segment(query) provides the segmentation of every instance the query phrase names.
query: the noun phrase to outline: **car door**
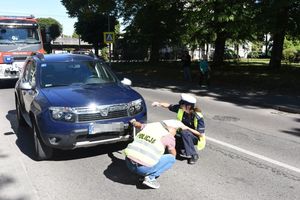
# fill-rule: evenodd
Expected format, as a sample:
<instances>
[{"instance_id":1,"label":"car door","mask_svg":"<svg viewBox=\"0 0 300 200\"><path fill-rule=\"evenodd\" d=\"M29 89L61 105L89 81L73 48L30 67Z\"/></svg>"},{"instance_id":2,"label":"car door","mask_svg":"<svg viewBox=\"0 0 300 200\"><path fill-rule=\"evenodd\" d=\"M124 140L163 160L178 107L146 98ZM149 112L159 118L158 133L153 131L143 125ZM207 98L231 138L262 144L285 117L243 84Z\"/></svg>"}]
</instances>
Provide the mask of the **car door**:
<instances>
[{"instance_id":1,"label":"car door","mask_svg":"<svg viewBox=\"0 0 300 200\"><path fill-rule=\"evenodd\" d=\"M29 114L31 107L32 102L37 94L36 87L36 62L33 60L29 60L25 74L23 81L28 83L30 85L30 89L26 90L22 90L24 103L25 110L27 114Z\"/></svg>"},{"instance_id":2,"label":"car door","mask_svg":"<svg viewBox=\"0 0 300 200\"><path fill-rule=\"evenodd\" d=\"M26 82L28 82L28 77L30 66L28 66L28 60L26 60L26 64L25 62L24 67L20 76L20 79L18 80L16 90L18 98L18 102L20 110L21 111L24 118L28 123L28 114L26 112L24 100L24 95L26 94L26 90L22 89L22 87L21 85Z\"/></svg>"}]
</instances>

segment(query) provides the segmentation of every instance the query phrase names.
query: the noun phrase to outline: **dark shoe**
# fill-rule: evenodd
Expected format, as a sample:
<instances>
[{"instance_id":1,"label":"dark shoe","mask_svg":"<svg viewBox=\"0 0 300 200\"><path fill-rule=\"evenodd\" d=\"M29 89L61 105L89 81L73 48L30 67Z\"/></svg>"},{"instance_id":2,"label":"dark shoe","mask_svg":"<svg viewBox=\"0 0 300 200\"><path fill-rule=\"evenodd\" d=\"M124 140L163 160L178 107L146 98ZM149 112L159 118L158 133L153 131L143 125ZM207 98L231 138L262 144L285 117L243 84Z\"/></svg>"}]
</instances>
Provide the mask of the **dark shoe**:
<instances>
[{"instance_id":1,"label":"dark shoe","mask_svg":"<svg viewBox=\"0 0 300 200\"><path fill-rule=\"evenodd\" d=\"M185 150L181 150L179 154L181 157L186 158L191 158L193 156L190 156L186 155L186 154Z\"/></svg>"},{"instance_id":2,"label":"dark shoe","mask_svg":"<svg viewBox=\"0 0 300 200\"><path fill-rule=\"evenodd\" d=\"M193 155L188 161L188 164L195 164L199 158L197 154Z\"/></svg>"},{"instance_id":3,"label":"dark shoe","mask_svg":"<svg viewBox=\"0 0 300 200\"><path fill-rule=\"evenodd\" d=\"M145 177L143 176L138 176L138 182L143 182Z\"/></svg>"}]
</instances>

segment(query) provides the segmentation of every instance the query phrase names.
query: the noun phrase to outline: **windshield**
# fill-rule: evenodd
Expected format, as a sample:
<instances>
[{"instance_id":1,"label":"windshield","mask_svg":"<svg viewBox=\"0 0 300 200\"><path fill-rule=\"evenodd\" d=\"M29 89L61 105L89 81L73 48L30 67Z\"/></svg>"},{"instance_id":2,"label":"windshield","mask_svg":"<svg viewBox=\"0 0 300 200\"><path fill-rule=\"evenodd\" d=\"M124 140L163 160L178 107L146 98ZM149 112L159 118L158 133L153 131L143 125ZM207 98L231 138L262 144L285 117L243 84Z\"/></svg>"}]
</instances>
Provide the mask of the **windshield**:
<instances>
[{"instance_id":1,"label":"windshield","mask_svg":"<svg viewBox=\"0 0 300 200\"><path fill-rule=\"evenodd\" d=\"M40 41L37 27L26 27L12 26L14 27L8 26L1 26L0 29L0 44L13 44L18 43L33 44L40 43Z\"/></svg>"},{"instance_id":2,"label":"windshield","mask_svg":"<svg viewBox=\"0 0 300 200\"><path fill-rule=\"evenodd\" d=\"M52 87L61 86L76 85L97 84L101 84L112 83L117 82L117 78L104 63L97 61L82 61L80 62L65 62L49 63L45 63L41 64L41 76L40 80L41 84L41 87Z\"/></svg>"}]
</instances>

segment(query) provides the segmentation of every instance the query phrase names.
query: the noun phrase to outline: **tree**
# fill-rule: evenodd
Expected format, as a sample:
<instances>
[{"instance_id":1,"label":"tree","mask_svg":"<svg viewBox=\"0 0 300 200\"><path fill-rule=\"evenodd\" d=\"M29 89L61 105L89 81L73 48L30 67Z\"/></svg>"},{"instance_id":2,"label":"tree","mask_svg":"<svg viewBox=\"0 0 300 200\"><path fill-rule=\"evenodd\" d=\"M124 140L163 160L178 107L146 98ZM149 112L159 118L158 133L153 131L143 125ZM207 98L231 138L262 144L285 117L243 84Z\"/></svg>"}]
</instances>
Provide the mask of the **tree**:
<instances>
[{"instance_id":1,"label":"tree","mask_svg":"<svg viewBox=\"0 0 300 200\"><path fill-rule=\"evenodd\" d=\"M75 30L72 35L72 38L79 38L79 36L76 32Z\"/></svg>"},{"instance_id":2,"label":"tree","mask_svg":"<svg viewBox=\"0 0 300 200\"><path fill-rule=\"evenodd\" d=\"M300 2L296 0L266 0L258 2L261 10L260 19L258 23L261 27L265 27L265 28L272 36L273 40L273 44L270 62L269 66L274 69L277 69L281 67L281 63L283 52L283 48L284 40L286 35L291 35L299 38L300 28Z\"/></svg>"},{"instance_id":3,"label":"tree","mask_svg":"<svg viewBox=\"0 0 300 200\"><path fill-rule=\"evenodd\" d=\"M176 0L171 0L166 3L165 1L157 0L135 0L130 1L128 0L124 0L123 5L122 14L124 18L125 23L128 23L129 25L126 29L126 33L124 37L126 41L130 41L134 44L138 44L145 47L150 49L150 62L157 62L159 59L159 50L167 45L172 45L177 44L181 42L181 38L186 28L184 10L185 2Z\"/></svg>"},{"instance_id":4,"label":"tree","mask_svg":"<svg viewBox=\"0 0 300 200\"><path fill-rule=\"evenodd\" d=\"M45 41L44 47L45 49L48 53L51 52L52 49L51 48L50 41L47 41L46 37L46 33L49 34L51 42L53 40L54 40L62 34L62 29L63 31L62 25L56 20L52 18L37 18L38 23L41 28L42 35L43 41ZM47 43L48 42L50 43Z\"/></svg>"},{"instance_id":5,"label":"tree","mask_svg":"<svg viewBox=\"0 0 300 200\"><path fill-rule=\"evenodd\" d=\"M76 33L80 35L81 39L92 44L95 50L97 56L99 48L106 46L103 41L103 32L108 31L114 31L115 24L117 23L116 19L117 11L116 9L117 3L115 0L101 0L97 1L91 0L82 1L78 0L61 0L62 3L66 8L70 17L77 17L78 21L75 23L75 27Z\"/></svg>"},{"instance_id":6,"label":"tree","mask_svg":"<svg viewBox=\"0 0 300 200\"><path fill-rule=\"evenodd\" d=\"M253 27L248 25L252 23L255 9L253 9L254 1L250 0L234 0L230 1L222 0L191 0L189 5L191 13L194 17L192 18L194 22L189 24L192 26L196 24L195 33L199 33L198 38L202 37L210 40L214 39L214 44L215 50L213 58L213 67L217 67L222 66L224 57L225 44L227 39L231 39L234 41L244 41L252 38Z\"/></svg>"}]
</instances>

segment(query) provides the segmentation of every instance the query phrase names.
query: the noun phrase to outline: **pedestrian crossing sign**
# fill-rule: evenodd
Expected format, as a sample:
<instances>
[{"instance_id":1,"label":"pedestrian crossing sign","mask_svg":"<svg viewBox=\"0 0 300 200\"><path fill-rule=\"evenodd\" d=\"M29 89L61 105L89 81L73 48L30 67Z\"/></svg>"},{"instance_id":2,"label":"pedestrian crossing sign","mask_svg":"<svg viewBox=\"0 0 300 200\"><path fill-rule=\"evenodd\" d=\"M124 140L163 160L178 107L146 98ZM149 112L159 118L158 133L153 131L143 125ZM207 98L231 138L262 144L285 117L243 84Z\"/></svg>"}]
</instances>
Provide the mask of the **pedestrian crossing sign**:
<instances>
[{"instance_id":1,"label":"pedestrian crossing sign","mask_svg":"<svg viewBox=\"0 0 300 200\"><path fill-rule=\"evenodd\" d=\"M104 32L104 43L114 43L115 37L115 36L114 32Z\"/></svg>"}]
</instances>

